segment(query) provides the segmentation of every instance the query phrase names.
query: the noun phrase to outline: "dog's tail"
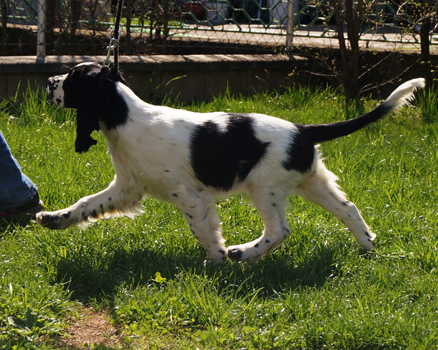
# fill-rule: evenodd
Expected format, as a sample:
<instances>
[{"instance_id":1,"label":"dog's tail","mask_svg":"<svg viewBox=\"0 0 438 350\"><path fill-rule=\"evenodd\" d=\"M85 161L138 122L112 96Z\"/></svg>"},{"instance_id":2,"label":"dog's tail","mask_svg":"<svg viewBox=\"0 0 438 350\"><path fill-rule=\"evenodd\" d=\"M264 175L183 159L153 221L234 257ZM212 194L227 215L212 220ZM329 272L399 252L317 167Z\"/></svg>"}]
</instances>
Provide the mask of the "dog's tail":
<instances>
[{"instance_id":1,"label":"dog's tail","mask_svg":"<svg viewBox=\"0 0 438 350\"><path fill-rule=\"evenodd\" d=\"M419 88L424 88L425 84L423 77L406 82L400 86L389 96L385 102L370 112L355 118L349 120L327 124L303 125L299 126L300 132L304 134L314 144L332 140L344 136L348 135L380 119L389 113L408 103L410 101L414 99L414 92Z\"/></svg>"}]
</instances>

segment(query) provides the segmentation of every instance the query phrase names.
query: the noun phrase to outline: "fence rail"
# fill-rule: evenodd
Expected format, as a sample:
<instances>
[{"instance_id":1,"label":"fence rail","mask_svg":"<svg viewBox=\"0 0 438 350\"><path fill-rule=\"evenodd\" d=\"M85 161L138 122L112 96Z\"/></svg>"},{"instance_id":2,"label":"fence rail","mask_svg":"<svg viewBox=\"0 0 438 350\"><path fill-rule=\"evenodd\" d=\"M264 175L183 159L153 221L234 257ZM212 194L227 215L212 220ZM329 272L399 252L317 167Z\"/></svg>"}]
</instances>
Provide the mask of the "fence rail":
<instances>
[{"instance_id":1,"label":"fence rail","mask_svg":"<svg viewBox=\"0 0 438 350\"><path fill-rule=\"evenodd\" d=\"M337 38L337 33L333 2L326 0L125 0L121 30L121 51L128 54L160 53L251 52L276 52L290 48L295 38ZM43 56L47 54L102 54L113 27L115 7L115 0L1 0L1 55L34 55ZM438 5L436 1L377 1L365 1L364 12L361 16L361 40L389 42L419 42L418 32L422 20L427 16L433 20L430 32L431 45L437 45L438 37L434 32Z\"/></svg>"}]
</instances>

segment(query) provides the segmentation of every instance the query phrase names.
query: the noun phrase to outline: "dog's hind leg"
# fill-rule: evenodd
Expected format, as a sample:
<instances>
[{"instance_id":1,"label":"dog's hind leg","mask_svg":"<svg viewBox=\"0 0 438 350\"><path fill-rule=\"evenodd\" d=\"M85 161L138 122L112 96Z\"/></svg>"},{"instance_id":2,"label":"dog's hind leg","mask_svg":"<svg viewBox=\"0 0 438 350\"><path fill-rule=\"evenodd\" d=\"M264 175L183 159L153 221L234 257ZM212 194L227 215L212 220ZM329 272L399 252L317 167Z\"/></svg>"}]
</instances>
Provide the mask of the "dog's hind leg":
<instances>
[{"instance_id":1,"label":"dog's hind leg","mask_svg":"<svg viewBox=\"0 0 438 350\"><path fill-rule=\"evenodd\" d=\"M374 240L376 236L370 229L364 221L355 205L351 202L347 200L345 195L340 189L336 182L337 178L334 174L327 169L321 160L318 160L313 173L306 177L296 189L296 193L305 199L318 205L327 211L331 213L346 225L350 229L357 241L363 248L371 250L374 246Z\"/></svg>"},{"instance_id":2,"label":"dog's hind leg","mask_svg":"<svg viewBox=\"0 0 438 350\"><path fill-rule=\"evenodd\" d=\"M225 240L222 235L219 217L217 211L215 197L207 191L195 191L181 186L177 189L172 191L169 195L171 202L178 206L186 219L189 225L190 230L193 235L207 251L209 260L218 263L225 261L226 257L226 249L224 245Z\"/></svg>"},{"instance_id":3,"label":"dog's hind leg","mask_svg":"<svg viewBox=\"0 0 438 350\"><path fill-rule=\"evenodd\" d=\"M287 222L285 213L286 201L285 195L280 189L276 189L263 187L264 188L253 188L250 193L251 198L261 217L264 223L264 231L262 236L255 240L247 243L228 247L227 250L228 257L233 260L254 260L259 258L278 247L290 234L290 229Z\"/></svg>"},{"instance_id":4,"label":"dog's hind leg","mask_svg":"<svg viewBox=\"0 0 438 350\"><path fill-rule=\"evenodd\" d=\"M78 202L68 208L52 212L41 212L37 214L36 219L39 224L50 229L64 229L73 225L82 225L86 224L90 221L95 221L106 217L123 215L132 216L141 212L140 205L141 195L134 190L123 187L116 179L111 183L107 189L93 195L81 198Z\"/></svg>"}]
</instances>

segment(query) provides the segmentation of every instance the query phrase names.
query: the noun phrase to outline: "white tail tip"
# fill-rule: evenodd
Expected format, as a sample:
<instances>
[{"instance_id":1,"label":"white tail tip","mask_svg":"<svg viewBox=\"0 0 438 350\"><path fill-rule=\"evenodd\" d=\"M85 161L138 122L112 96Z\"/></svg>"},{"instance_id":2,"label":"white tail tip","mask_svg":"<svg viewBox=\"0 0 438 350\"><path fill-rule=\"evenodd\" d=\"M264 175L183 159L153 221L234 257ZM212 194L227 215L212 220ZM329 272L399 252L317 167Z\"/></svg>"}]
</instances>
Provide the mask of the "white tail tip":
<instances>
[{"instance_id":1,"label":"white tail tip","mask_svg":"<svg viewBox=\"0 0 438 350\"><path fill-rule=\"evenodd\" d=\"M417 89L421 89L425 87L425 78L418 78L417 79L413 79L406 82L399 86L387 99L384 103L389 105L395 109L401 106L406 104L414 99L414 93Z\"/></svg>"}]
</instances>

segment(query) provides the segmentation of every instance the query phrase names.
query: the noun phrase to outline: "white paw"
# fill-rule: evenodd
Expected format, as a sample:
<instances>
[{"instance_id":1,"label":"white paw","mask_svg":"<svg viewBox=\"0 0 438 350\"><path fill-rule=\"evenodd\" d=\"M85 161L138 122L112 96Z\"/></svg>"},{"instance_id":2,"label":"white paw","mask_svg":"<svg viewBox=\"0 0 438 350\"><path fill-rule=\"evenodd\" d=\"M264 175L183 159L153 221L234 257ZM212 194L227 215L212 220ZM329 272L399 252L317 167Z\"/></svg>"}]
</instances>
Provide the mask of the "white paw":
<instances>
[{"instance_id":1,"label":"white paw","mask_svg":"<svg viewBox=\"0 0 438 350\"><path fill-rule=\"evenodd\" d=\"M208 257L205 263L220 264L225 262L227 256L227 252L225 247L221 247L213 251L209 251L208 253Z\"/></svg>"},{"instance_id":2,"label":"white paw","mask_svg":"<svg viewBox=\"0 0 438 350\"><path fill-rule=\"evenodd\" d=\"M58 211L56 212L41 212L36 215L36 220L41 226L46 227L52 229L63 229L75 224L77 220L72 218L71 212Z\"/></svg>"},{"instance_id":3,"label":"white paw","mask_svg":"<svg viewBox=\"0 0 438 350\"><path fill-rule=\"evenodd\" d=\"M272 244L266 242L260 239L251 242L240 245L231 246L227 248L227 255L231 260L238 261L252 260L256 260L264 256L269 250Z\"/></svg>"}]
</instances>

